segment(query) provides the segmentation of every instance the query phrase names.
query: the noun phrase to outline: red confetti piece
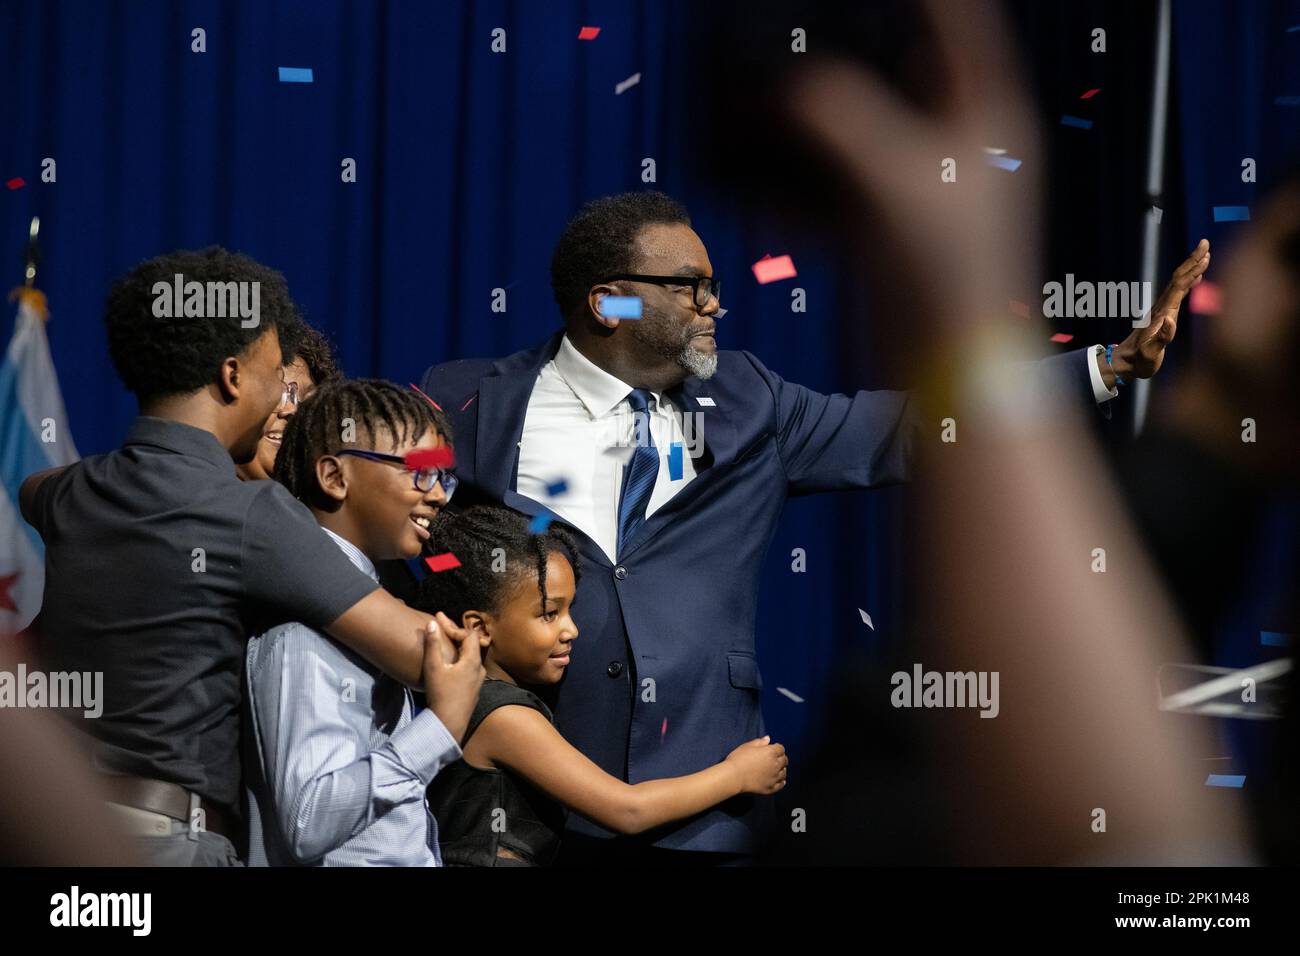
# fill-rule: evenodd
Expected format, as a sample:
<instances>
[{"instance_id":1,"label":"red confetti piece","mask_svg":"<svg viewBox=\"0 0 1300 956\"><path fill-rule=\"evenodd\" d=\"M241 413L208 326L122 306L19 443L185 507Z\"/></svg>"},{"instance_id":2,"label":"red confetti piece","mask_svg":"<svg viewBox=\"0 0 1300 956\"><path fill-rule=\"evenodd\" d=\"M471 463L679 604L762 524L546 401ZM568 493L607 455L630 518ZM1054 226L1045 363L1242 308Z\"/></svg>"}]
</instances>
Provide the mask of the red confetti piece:
<instances>
[{"instance_id":1,"label":"red confetti piece","mask_svg":"<svg viewBox=\"0 0 1300 956\"><path fill-rule=\"evenodd\" d=\"M436 402L413 383L408 383L410 388L411 388L423 397L436 409L440 411L443 411L439 405Z\"/></svg>"},{"instance_id":2,"label":"red confetti piece","mask_svg":"<svg viewBox=\"0 0 1300 956\"><path fill-rule=\"evenodd\" d=\"M668 722L666 717L665 717L662 724L661 733L661 744L666 734L667 726Z\"/></svg>"},{"instance_id":3,"label":"red confetti piece","mask_svg":"<svg viewBox=\"0 0 1300 956\"><path fill-rule=\"evenodd\" d=\"M462 565L453 553L448 552L443 554L432 556L424 559L431 572L440 572L456 568Z\"/></svg>"},{"instance_id":4,"label":"red confetti piece","mask_svg":"<svg viewBox=\"0 0 1300 956\"><path fill-rule=\"evenodd\" d=\"M454 452L451 446L444 446L434 449L425 449L409 452L405 457L407 470L416 471L426 468L448 469L454 466Z\"/></svg>"},{"instance_id":5,"label":"red confetti piece","mask_svg":"<svg viewBox=\"0 0 1300 956\"><path fill-rule=\"evenodd\" d=\"M1222 304L1222 296L1220 286L1203 278L1191 291L1189 302L1189 311L1196 314L1209 315L1216 315L1221 312Z\"/></svg>"},{"instance_id":6,"label":"red confetti piece","mask_svg":"<svg viewBox=\"0 0 1300 956\"><path fill-rule=\"evenodd\" d=\"M474 400L478 396L475 394L469 398L461 408L461 411L465 411Z\"/></svg>"},{"instance_id":7,"label":"red confetti piece","mask_svg":"<svg viewBox=\"0 0 1300 956\"><path fill-rule=\"evenodd\" d=\"M1082 99L1089 99L1091 98L1101 91L1100 88L1095 88L1087 91L1079 97Z\"/></svg>"},{"instance_id":8,"label":"red confetti piece","mask_svg":"<svg viewBox=\"0 0 1300 956\"><path fill-rule=\"evenodd\" d=\"M21 188L26 185L25 180L21 177L16 177L7 181L6 185L9 190L15 190Z\"/></svg>"},{"instance_id":9,"label":"red confetti piece","mask_svg":"<svg viewBox=\"0 0 1300 956\"><path fill-rule=\"evenodd\" d=\"M598 35L601 28L597 27L581 27L578 37L579 40L594 40Z\"/></svg>"},{"instance_id":10,"label":"red confetti piece","mask_svg":"<svg viewBox=\"0 0 1300 956\"><path fill-rule=\"evenodd\" d=\"M1015 314L1025 318L1030 318L1030 309L1029 304L1014 300L1010 302L1011 311Z\"/></svg>"},{"instance_id":11,"label":"red confetti piece","mask_svg":"<svg viewBox=\"0 0 1300 956\"><path fill-rule=\"evenodd\" d=\"M1071 334L1061 333L1056 333L1050 337L1050 341L1060 343L1066 343L1070 341L1075 337Z\"/></svg>"},{"instance_id":12,"label":"red confetti piece","mask_svg":"<svg viewBox=\"0 0 1300 956\"><path fill-rule=\"evenodd\" d=\"M794 277L798 274L789 254L773 258L761 259L752 266L757 281L761 284L767 284L772 282Z\"/></svg>"}]
</instances>

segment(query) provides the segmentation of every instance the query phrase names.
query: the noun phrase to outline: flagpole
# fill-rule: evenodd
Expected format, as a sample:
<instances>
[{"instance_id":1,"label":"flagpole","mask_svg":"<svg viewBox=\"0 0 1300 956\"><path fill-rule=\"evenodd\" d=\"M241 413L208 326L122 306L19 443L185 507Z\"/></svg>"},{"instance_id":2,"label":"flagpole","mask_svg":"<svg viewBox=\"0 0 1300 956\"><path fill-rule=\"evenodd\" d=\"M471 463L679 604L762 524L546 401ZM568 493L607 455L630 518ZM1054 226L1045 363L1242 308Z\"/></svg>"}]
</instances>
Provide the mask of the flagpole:
<instances>
[{"instance_id":1,"label":"flagpole","mask_svg":"<svg viewBox=\"0 0 1300 956\"><path fill-rule=\"evenodd\" d=\"M47 301L43 293L35 287L35 279L40 258L40 249L38 240L40 228L40 216L34 216L31 221L25 255L24 284L12 290L9 296L10 301L18 301L20 306L25 304L40 317L43 323L48 323L49 313Z\"/></svg>"},{"instance_id":2,"label":"flagpole","mask_svg":"<svg viewBox=\"0 0 1300 956\"><path fill-rule=\"evenodd\" d=\"M29 237L26 250L25 279L24 283L26 288L33 289L39 255L38 237L40 226L39 216L33 216L29 228Z\"/></svg>"}]
</instances>

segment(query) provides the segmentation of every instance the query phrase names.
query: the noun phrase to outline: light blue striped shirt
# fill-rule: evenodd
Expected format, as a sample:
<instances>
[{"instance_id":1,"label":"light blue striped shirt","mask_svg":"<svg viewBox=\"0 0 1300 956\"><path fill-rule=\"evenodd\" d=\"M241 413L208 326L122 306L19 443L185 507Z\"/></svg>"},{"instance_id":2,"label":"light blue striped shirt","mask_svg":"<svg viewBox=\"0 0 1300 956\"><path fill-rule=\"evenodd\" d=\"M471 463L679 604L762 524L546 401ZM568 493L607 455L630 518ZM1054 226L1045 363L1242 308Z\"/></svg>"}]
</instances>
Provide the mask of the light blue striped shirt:
<instances>
[{"instance_id":1,"label":"light blue striped shirt","mask_svg":"<svg viewBox=\"0 0 1300 956\"><path fill-rule=\"evenodd\" d=\"M250 865L381 866L441 866L437 826L426 800L426 787L440 770L460 758L461 748L435 714L427 708L415 716L411 691L332 639L300 623L283 624L250 640L246 652L246 684L250 715L250 740L257 758L246 761L250 812ZM324 528L357 567L377 581L374 564L350 542Z\"/></svg>"}]
</instances>

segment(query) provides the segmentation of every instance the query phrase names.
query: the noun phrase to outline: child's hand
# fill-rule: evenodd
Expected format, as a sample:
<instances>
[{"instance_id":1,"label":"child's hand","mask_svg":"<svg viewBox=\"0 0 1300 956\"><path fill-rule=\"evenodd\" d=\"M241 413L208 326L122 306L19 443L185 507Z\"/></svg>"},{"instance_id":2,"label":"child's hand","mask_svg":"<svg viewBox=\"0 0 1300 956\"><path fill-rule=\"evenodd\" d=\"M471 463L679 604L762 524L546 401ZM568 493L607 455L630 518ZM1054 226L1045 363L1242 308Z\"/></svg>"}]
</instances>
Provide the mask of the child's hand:
<instances>
[{"instance_id":1,"label":"child's hand","mask_svg":"<svg viewBox=\"0 0 1300 956\"><path fill-rule=\"evenodd\" d=\"M454 627L444 615L438 614L439 621L429 621L425 632L424 683L428 706L458 742L462 740L478 697L484 676L481 652L477 641L466 639L466 631ZM439 622L446 621L445 628L454 634L450 639Z\"/></svg>"},{"instance_id":2,"label":"child's hand","mask_svg":"<svg viewBox=\"0 0 1300 956\"><path fill-rule=\"evenodd\" d=\"M741 793L772 794L785 787L788 761L783 745L770 743L770 736L752 740L734 749L723 762L733 767L739 778Z\"/></svg>"}]
</instances>

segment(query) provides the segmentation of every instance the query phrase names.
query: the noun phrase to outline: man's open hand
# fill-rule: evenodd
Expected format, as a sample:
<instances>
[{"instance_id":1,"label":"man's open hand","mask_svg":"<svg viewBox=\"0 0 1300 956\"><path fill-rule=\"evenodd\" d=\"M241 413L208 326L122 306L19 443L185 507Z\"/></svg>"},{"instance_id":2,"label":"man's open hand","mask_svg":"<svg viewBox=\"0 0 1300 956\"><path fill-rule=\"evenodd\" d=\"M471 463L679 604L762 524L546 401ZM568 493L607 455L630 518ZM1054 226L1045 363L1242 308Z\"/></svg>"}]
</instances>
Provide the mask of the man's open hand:
<instances>
[{"instance_id":1,"label":"man's open hand","mask_svg":"<svg viewBox=\"0 0 1300 956\"><path fill-rule=\"evenodd\" d=\"M1190 290L1202 280L1210 261L1209 241L1203 238L1173 273L1170 281L1152 308L1149 323L1145 328L1136 328L1114 351L1112 358L1113 371L1127 380L1152 377L1161 367L1166 349L1176 334L1181 303ZM1112 375L1105 375L1107 385L1113 387Z\"/></svg>"}]
</instances>

